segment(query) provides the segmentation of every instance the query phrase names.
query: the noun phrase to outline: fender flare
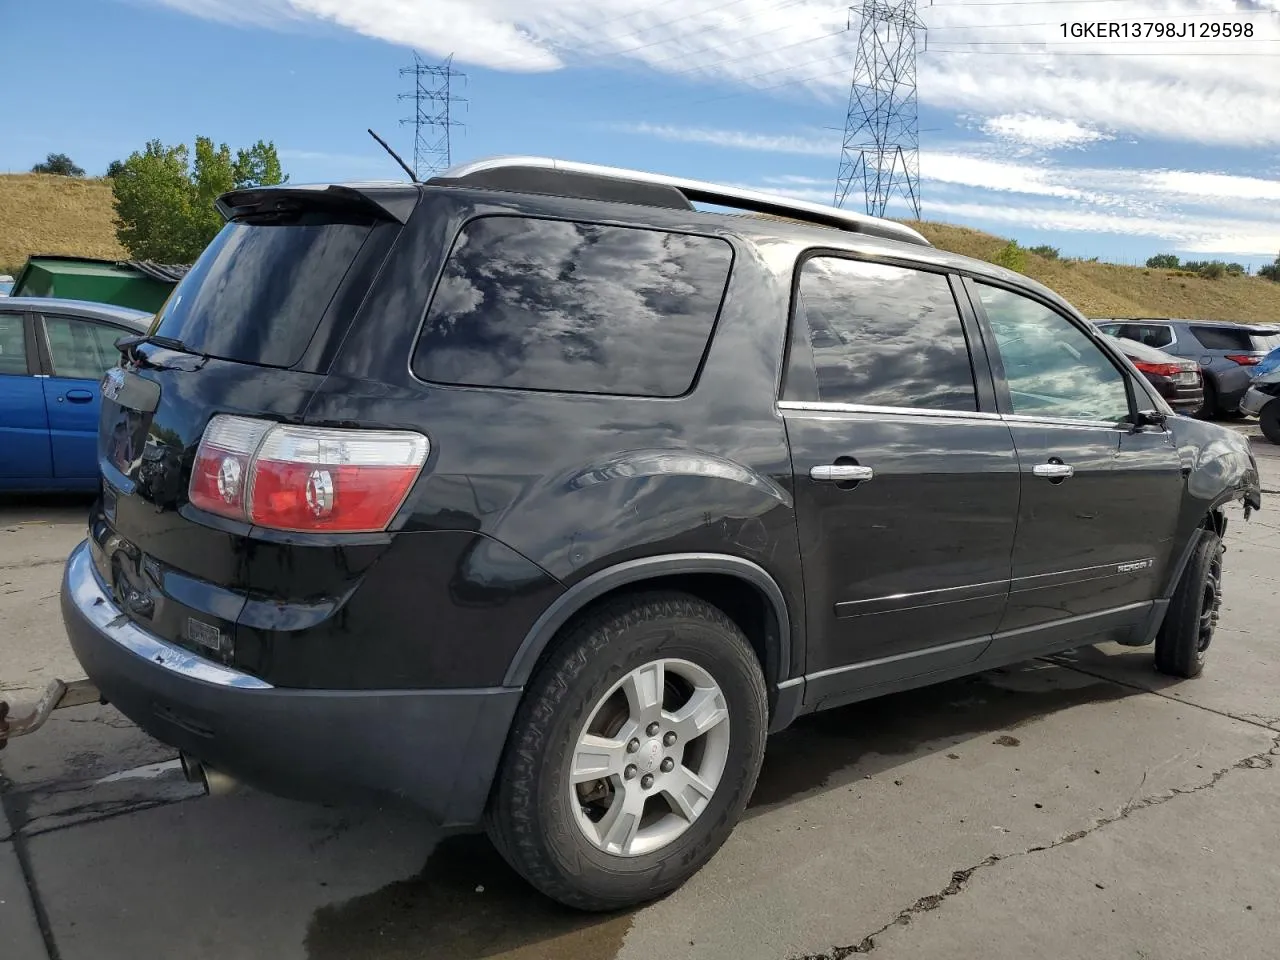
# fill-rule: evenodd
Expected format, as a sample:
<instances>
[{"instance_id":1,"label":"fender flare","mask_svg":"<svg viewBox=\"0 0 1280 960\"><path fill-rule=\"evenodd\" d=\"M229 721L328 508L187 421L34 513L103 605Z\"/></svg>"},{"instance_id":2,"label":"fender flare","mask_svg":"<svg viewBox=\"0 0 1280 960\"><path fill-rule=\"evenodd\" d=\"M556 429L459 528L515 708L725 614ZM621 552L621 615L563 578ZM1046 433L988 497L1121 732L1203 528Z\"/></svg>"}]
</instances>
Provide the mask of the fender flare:
<instances>
[{"instance_id":1,"label":"fender flare","mask_svg":"<svg viewBox=\"0 0 1280 960\"><path fill-rule=\"evenodd\" d=\"M791 635L789 614L782 590L772 576L756 563L733 555L709 553L685 553L645 557L623 562L596 572L570 587L553 602L533 624L512 659L503 681L505 687L521 687L527 683L540 656L561 628L588 603L620 587L661 577L685 574L722 574L734 577L756 588L766 598L772 609L778 626L776 658L778 676L766 679L775 686L786 680L791 660Z\"/></svg>"}]
</instances>

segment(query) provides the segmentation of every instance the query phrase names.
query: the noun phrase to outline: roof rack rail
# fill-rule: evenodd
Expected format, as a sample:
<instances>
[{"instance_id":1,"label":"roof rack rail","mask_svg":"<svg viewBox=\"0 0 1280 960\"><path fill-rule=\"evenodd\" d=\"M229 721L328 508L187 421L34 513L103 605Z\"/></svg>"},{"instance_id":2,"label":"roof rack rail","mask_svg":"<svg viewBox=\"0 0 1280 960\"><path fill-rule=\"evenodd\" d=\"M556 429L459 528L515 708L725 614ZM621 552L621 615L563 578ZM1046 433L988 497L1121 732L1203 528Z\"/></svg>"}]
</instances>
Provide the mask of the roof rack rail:
<instances>
[{"instance_id":1,"label":"roof rack rail","mask_svg":"<svg viewBox=\"0 0 1280 960\"><path fill-rule=\"evenodd\" d=\"M694 201L801 221L870 236L932 246L924 236L908 226L884 219L843 209L735 187L641 171L541 157L521 156L498 156L455 165L427 183L485 186L490 188L543 193L556 191L555 183L562 184L562 195L581 196L590 199L629 199L605 184L622 181L637 188L630 202L691 209Z\"/></svg>"}]
</instances>

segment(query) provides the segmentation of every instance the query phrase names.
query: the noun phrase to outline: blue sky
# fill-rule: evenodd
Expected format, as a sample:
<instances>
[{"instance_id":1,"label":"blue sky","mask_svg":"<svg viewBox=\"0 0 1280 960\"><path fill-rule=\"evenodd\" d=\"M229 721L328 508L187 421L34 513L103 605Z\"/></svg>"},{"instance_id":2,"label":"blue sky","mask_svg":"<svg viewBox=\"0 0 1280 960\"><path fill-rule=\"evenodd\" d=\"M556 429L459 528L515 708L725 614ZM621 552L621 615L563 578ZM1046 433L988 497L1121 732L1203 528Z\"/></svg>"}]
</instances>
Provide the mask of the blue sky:
<instances>
[{"instance_id":1,"label":"blue sky","mask_svg":"<svg viewBox=\"0 0 1280 960\"><path fill-rule=\"evenodd\" d=\"M399 177L402 173L364 132L370 125L409 158L413 132L398 122L411 108L397 99L414 48L430 59L453 53L467 80L455 88L468 102L453 140L454 161L499 153L536 154L656 170L831 202L856 44L844 3L819 0L446 0L68 0L53 4L6 3L4 62L14 96L0 148L0 170L23 171L52 151L65 152L95 175L151 138L188 143L199 133L238 147L260 138L274 140L294 181ZM1280 0L940 0L919 10L930 40L918 59L923 216L978 227L1030 244L1050 243L1066 254L1137 263L1156 251L1261 264L1280 253ZM1249 23L1253 37L1239 40L1064 40L1060 24L1083 21Z\"/></svg>"}]
</instances>

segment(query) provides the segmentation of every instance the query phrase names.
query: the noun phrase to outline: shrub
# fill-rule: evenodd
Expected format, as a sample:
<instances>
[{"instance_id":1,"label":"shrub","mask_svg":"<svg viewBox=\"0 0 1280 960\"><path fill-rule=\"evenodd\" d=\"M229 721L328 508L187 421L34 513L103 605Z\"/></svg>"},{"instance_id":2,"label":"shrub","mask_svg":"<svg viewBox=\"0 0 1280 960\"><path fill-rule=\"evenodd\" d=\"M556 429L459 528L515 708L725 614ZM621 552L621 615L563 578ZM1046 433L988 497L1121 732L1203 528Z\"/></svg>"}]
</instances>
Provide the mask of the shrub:
<instances>
[{"instance_id":1,"label":"shrub","mask_svg":"<svg viewBox=\"0 0 1280 960\"><path fill-rule=\"evenodd\" d=\"M1055 260L1059 259L1060 253L1058 248L1048 245L1039 245L1028 249L1030 253L1049 259Z\"/></svg>"},{"instance_id":2,"label":"shrub","mask_svg":"<svg viewBox=\"0 0 1280 960\"><path fill-rule=\"evenodd\" d=\"M997 265L1016 272L1022 272L1025 268L1026 259L1025 255L1026 251L1019 246L1016 241L1011 240L997 252L993 261Z\"/></svg>"}]
</instances>

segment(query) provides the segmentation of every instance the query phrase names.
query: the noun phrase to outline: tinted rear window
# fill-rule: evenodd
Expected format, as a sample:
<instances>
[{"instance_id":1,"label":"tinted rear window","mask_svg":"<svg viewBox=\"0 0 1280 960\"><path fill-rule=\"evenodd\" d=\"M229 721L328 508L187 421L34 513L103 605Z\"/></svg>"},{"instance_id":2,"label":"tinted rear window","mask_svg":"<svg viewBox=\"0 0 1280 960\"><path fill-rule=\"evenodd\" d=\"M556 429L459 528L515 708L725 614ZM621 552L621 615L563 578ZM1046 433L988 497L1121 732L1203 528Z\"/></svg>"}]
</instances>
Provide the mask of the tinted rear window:
<instances>
[{"instance_id":1,"label":"tinted rear window","mask_svg":"<svg viewBox=\"0 0 1280 960\"><path fill-rule=\"evenodd\" d=\"M1245 329L1229 327L1196 326L1191 328L1195 336L1206 349L1246 352L1267 352L1280 344L1280 334L1270 334L1252 333Z\"/></svg>"},{"instance_id":2,"label":"tinted rear window","mask_svg":"<svg viewBox=\"0 0 1280 960\"><path fill-rule=\"evenodd\" d=\"M154 333L181 340L191 351L219 358L278 367L292 367L302 356L337 289L373 228L366 222L340 222L312 217L285 225L230 223L221 230L177 287L161 311Z\"/></svg>"},{"instance_id":3,"label":"tinted rear window","mask_svg":"<svg viewBox=\"0 0 1280 960\"><path fill-rule=\"evenodd\" d=\"M793 345L799 337L800 350L793 348L785 393L787 399L897 407L970 411L978 409L970 357L960 316L946 276L901 267L816 255L802 266L792 329Z\"/></svg>"},{"instance_id":4,"label":"tinted rear window","mask_svg":"<svg viewBox=\"0 0 1280 960\"><path fill-rule=\"evenodd\" d=\"M730 272L733 250L725 240L645 229L495 215L470 221L457 238L424 322L412 361L414 373L423 380L460 385L656 397L677 397L690 389L708 344Z\"/></svg>"}]
</instances>

